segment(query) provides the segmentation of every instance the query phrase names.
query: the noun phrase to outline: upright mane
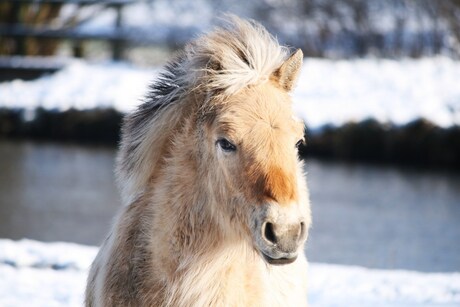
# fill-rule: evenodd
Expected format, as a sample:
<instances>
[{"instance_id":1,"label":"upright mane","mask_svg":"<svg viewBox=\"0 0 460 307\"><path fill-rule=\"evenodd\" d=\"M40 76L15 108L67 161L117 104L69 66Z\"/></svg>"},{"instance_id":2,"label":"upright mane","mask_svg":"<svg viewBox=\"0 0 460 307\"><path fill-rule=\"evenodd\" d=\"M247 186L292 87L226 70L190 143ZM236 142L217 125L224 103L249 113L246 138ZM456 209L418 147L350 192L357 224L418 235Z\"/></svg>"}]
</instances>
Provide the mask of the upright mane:
<instances>
[{"instance_id":1,"label":"upright mane","mask_svg":"<svg viewBox=\"0 0 460 307\"><path fill-rule=\"evenodd\" d=\"M224 22L223 26L217 28L213 31L198 38L186 46L184 50L165 66L164 70L150 88L144 103L133 113L125 118L122 133L121 149L117 161L117 171L124 202L128 203L142 193L146 182L152 177L147 170L154 170L167 148L167 143L171 141L171 130L177 127L182 109L192 103L191 96L200 102L199 109L203 112L213 108L216 104L225 103L225 98L249 86L268 81L273 72L282 65L288 55L289 49L279 45L276 39L264 28L254 21L246 21L230 15Z\"/></svg>"}]
</instances>

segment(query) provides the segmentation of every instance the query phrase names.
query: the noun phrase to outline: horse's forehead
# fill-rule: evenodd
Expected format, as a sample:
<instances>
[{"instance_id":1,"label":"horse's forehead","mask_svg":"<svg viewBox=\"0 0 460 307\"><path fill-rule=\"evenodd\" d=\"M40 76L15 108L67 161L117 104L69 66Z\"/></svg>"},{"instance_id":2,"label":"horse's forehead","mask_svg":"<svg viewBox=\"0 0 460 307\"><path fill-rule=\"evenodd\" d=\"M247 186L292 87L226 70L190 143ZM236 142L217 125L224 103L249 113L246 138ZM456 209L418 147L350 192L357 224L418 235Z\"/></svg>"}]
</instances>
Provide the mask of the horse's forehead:
<instances>
[{"instance_id":1,"label":"horse's forehead","mask_svg":"<svg viewBox=\"0 0 460 307\"><path fill-rule=\"evenodd\" d=\"M255 88L251 88L233 97L222 115L222 122L233 131L245 134L249 133L253 135L258 132L263 133L269 130L275 130L275 134L285 135L298 132L301 125L296 119L292 111L291 100L287 93L270 85L266 85Z\"/></svg>"}]
</instances>

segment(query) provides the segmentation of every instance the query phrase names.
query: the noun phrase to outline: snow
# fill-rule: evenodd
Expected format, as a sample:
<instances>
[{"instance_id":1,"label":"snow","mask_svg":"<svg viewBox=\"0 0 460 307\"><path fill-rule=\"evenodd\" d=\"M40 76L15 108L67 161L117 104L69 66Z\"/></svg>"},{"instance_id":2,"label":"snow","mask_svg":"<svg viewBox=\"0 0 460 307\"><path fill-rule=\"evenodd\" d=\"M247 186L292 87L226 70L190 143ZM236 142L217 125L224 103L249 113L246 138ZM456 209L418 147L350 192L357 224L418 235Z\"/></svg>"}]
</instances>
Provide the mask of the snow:
<instances>
[{"instance_id":1,"label":"snow","mask_svg":"<svg viewBox=\"0 0 460 307\"><path fill-rule=\"evenodd\" d=\"M397 124L403 124L421 117L428 119L440 126L445 127L460 123L460 63L446 58L426 58L419 60L356 60L350 61L306 60L294 98L296 102L295 108L311 127L317 127L328 123L340 125L348 121L359 121L371 117L381 122L391 122Z\"/></svg>"},{"instance_id":2,"label":"snow","mask_svg":"<svg viewBox=\"0 0 460 307\"><path fill-rule=\"evenodd\" d=\"M71 269L80 271L85 270L90 266L97 253L97 248L73 243L64 243L60 242L52 243L45 243L33 240L25 239L18 241L14 241L6 239L0 239L0 264L6 264L18 268L24 268L28 267L42 269L67 270Z\"/></svg>"},{"instance_id":3,"label":"snow","mask_svg":"<svg viewBox=\"0 0 460 307\"><path fill-rule=\"evenodd\" d=\"M23 268L15 268L3 265L0 265L0 306L7 307L19 307L34 306L38 307L65 306L83 306L83 296L87 271L78 271L72 270L60 271L31 268L27 267Z\"/></svg>"},{"instance_id":4,"label":"snow","mask_svg":"<svg viewBox=\"0 0 460 307\"><path fill-rule=\"evenodd\" d=\"M369 269L361 267L313 263L310 267L310 279L309 300L313 306L415 306L460 306L460 273L423 273L411 271L395 270L385 270Z\"/></svg>"},{"instance_id":5,"label":"snow","mask_svg":"<svg viewBox=\"0 0 460 307\"><path fill-rule=\"evenodd\" d=\"M327 124L339 125L351 121L359 121L369 118L374 118L384 123L388 122L400 125L421 117L428 119L440 126L445 127L460 123L460 63L444 57L433 58L394 60L369 59L345 60L306 59L297 87L293 94L295 110L311 128L317 128ZM70 108L87 109L98 107L112 107L123 112L128 112L140 103L149 83L153 81L159 70L134 67L126 64L91 64L75 60L55 74L31 81L16 80L0 83L0 107L34 109L39 106L48 109L66 110Z\"/></svg>"},{"instance_id":6,"label":"snow","mask_svg":"<svg viewBox=\"0 0 460 307\"><path fill-rule=\"evenodd\" d=\"M82 109L89 109L99 107L112 107L121 111L128 111L140 102L141 98L153 76L158 73L154 70L149 70L136 68L123 64L116 64L112 63L93 65L76 60L62 70L52 75L46 76L33 81L15 80L8 82L0 83L0 106L11 108L22 108L30 110L39 107L47 109L67 110L71 108Z\"/></svg>"},{"instance_id":7,"label":"snow","mask_svg":"<svg viewBox=\"0 0 460 307\"><path fill-rule=\"evenodd\" d=\"M89 266L97 251L96 247L84 246L71 243L46 243L25 239L18 241L0 239L0 306L13 306L17 307L29 306L32 301L34 306L81 306L83 302L83 295ZM408 271L377 270L351 266L311 263L308 274L310 282L308 295L311 306L363 306L460 306L460 273L423 273Z\"/></svg>"}]
</instances>

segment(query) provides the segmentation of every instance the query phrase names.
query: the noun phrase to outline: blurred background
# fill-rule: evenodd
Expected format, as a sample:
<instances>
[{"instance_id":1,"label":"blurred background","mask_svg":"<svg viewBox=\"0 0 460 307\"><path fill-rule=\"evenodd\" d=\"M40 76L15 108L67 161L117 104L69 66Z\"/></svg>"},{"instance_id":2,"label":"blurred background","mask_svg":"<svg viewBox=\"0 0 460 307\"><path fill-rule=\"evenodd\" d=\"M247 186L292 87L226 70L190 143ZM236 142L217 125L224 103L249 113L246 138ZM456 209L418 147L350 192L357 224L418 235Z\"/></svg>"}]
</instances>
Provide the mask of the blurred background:
<instances>
[{"instance_id":1,"label":"blurred background","mask_svg":"<svg viewBox=\"0 0 460 307\"><path fill-rule=\"evenodd\" d=\"M313 212L313 225L306 251L309 261L362 266L383 269L406 269L427 272L460 272L460 0L368 0L256 0L252 1L196 0L106 0L0 0L0 237L14 239L29 238L48 242L65 241L98 246L108 231L112 220L120 205L119 195L114 183L113 167L122 116L140 103L149 83L153 81L164 63L188 41L217 23L222 13L229 12L259 21L284 44L303 50L305 56L303 72L293 96L295 110L305 121L307 145L300 152L305 161Z\"/></svg>"}]
</instances>

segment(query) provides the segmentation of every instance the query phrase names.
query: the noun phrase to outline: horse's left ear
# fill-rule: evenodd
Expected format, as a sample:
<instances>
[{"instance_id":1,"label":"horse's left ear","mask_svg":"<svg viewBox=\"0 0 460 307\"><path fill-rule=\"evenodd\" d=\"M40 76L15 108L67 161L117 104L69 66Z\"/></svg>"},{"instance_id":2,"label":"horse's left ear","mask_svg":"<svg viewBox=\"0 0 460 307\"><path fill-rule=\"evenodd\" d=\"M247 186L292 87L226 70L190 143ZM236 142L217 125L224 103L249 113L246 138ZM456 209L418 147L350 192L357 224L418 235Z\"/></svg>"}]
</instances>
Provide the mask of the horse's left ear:
<instances>
[{"instance_id":1,"label":"horse's left ear","mask_svg":"<svg viewBox=\"0 0 460 307\"><path fill-rule=\"evenodd\" d=\"M280 85L284 89L287 91L291 91L295 85L297 81L298 77L300 73L303 59L303 53L301 49L297 49L278 69L274 71L272 75L272 79Z\"/></svg>"}]
</instances>

